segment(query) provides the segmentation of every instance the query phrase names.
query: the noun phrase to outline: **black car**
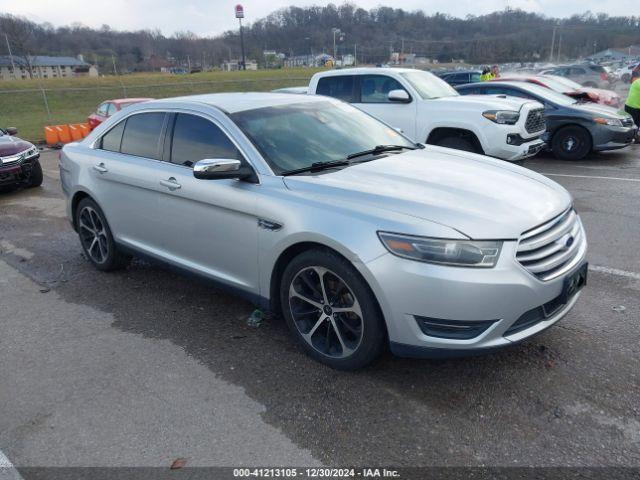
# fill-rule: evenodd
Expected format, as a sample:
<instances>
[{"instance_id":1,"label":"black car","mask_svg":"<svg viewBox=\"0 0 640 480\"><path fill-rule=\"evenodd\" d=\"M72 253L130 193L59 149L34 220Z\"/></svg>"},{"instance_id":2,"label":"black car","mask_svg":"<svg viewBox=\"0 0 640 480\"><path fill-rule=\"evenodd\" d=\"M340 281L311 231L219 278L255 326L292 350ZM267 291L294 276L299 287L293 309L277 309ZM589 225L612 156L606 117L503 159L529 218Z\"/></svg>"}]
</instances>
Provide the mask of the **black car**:
<instances>
[{"instance_id":1,"label":"black car","mask_svg":"<svg viewBox=\"0 0 640 480\"><path fill-rule=\"evenodd\" d=\"M499 95L519 97L538 101L545 106L545 115L549 145L556 157L568 160L577 160L583 158L592 151L600 151L624 148L633 142L636 130L633 120L630 116L611 107L575 99L549 89L531 83L512 81L493 81L459 86L456 90L463 95Z\"/></svg>"},{"instance_id":2,"label":"black car","mask_svg":"<svg viewBox=\"0 0 640 480\"><path fill-rule=\"evenodd\" d=\"M28 188L40 186L43 180L43 175L39 159L40 154L38 148L31 143L16 137L17 131L15 128L0 129L0 188L23 186Z\"/></svg>"},{"instance_id":3,"label":"black car","mask_svg":"<svg viewBox=\"0 0 640 480\"><path fill-rule=\"evenodd\" d=\"M478 70L456 70L452 71L448 71L437 73L439 77L454 87L460 85L472 83L479 82L482 72Z\"/></svg>"}]
</instances>

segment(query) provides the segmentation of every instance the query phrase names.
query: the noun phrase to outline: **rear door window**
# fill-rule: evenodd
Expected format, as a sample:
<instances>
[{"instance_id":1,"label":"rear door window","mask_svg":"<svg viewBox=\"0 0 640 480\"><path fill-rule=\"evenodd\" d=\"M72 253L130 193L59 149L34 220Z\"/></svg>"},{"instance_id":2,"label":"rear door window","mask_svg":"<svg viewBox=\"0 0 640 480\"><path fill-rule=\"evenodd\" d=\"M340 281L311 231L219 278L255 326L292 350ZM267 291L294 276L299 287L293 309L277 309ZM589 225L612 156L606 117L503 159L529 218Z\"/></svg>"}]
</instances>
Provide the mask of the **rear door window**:
<instances>
[{"instance_id":1,"label":"rear door window","mask_svg":"<svg viewBox=\"0 0 640 480\"><path fill-rule=\"evenodd\" d=\"M175 118L171 148L170 162L177 164L192 167L197 161L205 159L242 159L240 152L224 132L212 122L200 116L178 113Z\"/></svg>"},{"instance_id":2,"label":"rear door window","mask_svg":"<svg viewBox=\"0 0 640 480\"><path fill-rule=\"evenodd\" d=\"M151 112L133 115L127 118L121 144L121 153L154 159L160 159L159 150L159 143L165 116L165 112Z\"/></svg>"},{"instance_id":3,"label":"rear door window","mask_svg":"<svg viewBox=\"0 0 640 480\"><path fill-rule=\"evenodd\" d=\"M328 96L349 102L355 102L355 76L351 75L340 76L330 76L319 79L316 90L316 94Z\"/></svg>"},{"instance_id":4,"label":"rear door window","mask_svg":"<svg viewBox=\"0 0 640 480\"><path fill-rule=\"evenodd\" d=\"M118 152L120 151L121 142L125 124L125 121L122 121L119 123L103 136L101 140L101 149L109 151Z\"/></svg>"}]
</instances>

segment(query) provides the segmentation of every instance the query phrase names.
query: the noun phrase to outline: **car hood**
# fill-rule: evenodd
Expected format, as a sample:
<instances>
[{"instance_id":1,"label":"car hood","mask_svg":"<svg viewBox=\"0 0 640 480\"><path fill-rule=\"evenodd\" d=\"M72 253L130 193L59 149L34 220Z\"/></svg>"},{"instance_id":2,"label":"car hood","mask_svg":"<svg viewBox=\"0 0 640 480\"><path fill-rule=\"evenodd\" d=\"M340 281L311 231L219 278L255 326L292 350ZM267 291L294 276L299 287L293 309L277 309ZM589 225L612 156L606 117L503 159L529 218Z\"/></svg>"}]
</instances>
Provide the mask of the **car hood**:
<instances>
[{"instance_id":1,"label":"car hood","mask_svg":"<svg viewBox=\"0 0 640 480\"><path fill-rule=\"evenodd\" d=\"M29 142L23 140L19 138L8 135L0 135L0 157L14 155L32 147L33 145Z\"/></svg>"},{"instance_id":2,"label":"car hood","mask_svg":"<svg viewBox=\"0 0 640 480\"><path fill-rule=\"evenodd\" d=\"M428 145L425 149L396 154L336 171L313 175L302 175L283 177L288 188L332 205L338 205L360 211L370 208L382 209L394 213L418 218L450 227L473 239L516 239L522 233L560 214L571 205L571 197L564 188L543 176L523 168L485 157Z\"/></svg>"},{"instance_id":3,"label":"car hood","mask_svg":"<svg viewBox=\"0 0 640 480\"><path fill-rule=\"evenodd\" d=\"M498 95L461 95L428 100L441 103L450 101L452 106L460 107L464 106L482 111L491 110L509 110L520 111L523 105L529 103L538 103L527 99L522 99L515 97L509 97Z\"/></svg>"}]
</instances>

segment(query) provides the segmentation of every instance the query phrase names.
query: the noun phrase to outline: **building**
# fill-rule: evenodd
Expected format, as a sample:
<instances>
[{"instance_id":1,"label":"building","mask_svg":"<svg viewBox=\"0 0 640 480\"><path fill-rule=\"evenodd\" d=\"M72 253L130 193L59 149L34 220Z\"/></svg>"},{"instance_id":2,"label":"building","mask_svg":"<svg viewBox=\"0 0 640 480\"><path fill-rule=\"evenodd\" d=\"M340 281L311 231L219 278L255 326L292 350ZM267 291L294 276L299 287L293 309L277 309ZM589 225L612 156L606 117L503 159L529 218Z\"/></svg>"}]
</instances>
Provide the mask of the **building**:
<instances>
[{"instance_id":1,"label":"building","mask_svg":"<svg viewBox=\"0 0 640 480\"><path fill-rule=\"evenodd\" d=\"M610 61L625 62L632 61L640 57L640 45L631 45L627 47L613 48L598 52L588 57L587 60L598 62L605 62Z\"/></svg>"},{"instance_id":2,"label":"building","mask_svg":"<svg viewBox=\"0 0 640 480\"><path fill-rule=\"evenodd\" d=\"M222 63L221 67L223 71L236 71L241 70L241 60L237 59L232 59L234 60L229 60ZM256 60L245 60L245 64L246 70L258 70L258 65Z\"/></svg>"},{"instance_id":3,"label":"building","mask_svg":"<svg viewBox=\"0 0 640 480\"><path fill-rule=\"evenodd\" d=\"M309 55L311 54L292 56L284 59L283 64L285 68L308 67L320 67L325 66L328 62L333 61L333 57L325 53L317 55Z\"/></svg>"},{"instance_id":4,"label":"building","mask_svg":"<svg viewBox=\"0 0 640 480\"><path fill-rule=\"evenodd\" d=\"M98 71L96 67L82 60L82 58L66 57L36 56L29 56L28 59L23 56L11 55L0 56L0 80L7 80L37 78L45 79L52 78L62 78L80 76L98 76Z\"/></svg>"}]
</instances>

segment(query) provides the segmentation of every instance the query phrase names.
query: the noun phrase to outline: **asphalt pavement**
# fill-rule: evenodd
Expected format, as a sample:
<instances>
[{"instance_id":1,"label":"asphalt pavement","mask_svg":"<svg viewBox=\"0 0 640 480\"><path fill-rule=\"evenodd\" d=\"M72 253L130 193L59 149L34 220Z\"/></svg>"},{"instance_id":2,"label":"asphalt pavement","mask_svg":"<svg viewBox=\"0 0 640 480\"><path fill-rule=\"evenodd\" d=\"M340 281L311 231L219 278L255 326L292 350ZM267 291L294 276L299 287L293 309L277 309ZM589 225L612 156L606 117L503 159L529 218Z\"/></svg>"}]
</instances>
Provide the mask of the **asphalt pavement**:
<instances>
[{"instance_id":1,"label":"asphalt pavement","mask_svg":"<svg viewBox=\"0 0 640 480\"><path fill-rule=\"evenodd\" d=\"M481 466L640 466L640 157L640 147L594 155L580 162L562 162L547 156L527 161L527 167L548 175L571 191L587 231L590 248L589 283L573 311L554 327L527 342L490 355L444 361L400 359L387 354L374 366L352 373L334 371L309 359L293 343L282 320L270 318L257 328L246 324L254 306L194 278L184 277L163 266L136 261L125 271L107 274L94 270L83 257L78 239L67 222L57 169L57 151L41 155L46 178L42 188L0 194L0 450L14 466L169 466L177 458L185 458L189 466L310 465Z\"/></svg>"}]
</instances>

